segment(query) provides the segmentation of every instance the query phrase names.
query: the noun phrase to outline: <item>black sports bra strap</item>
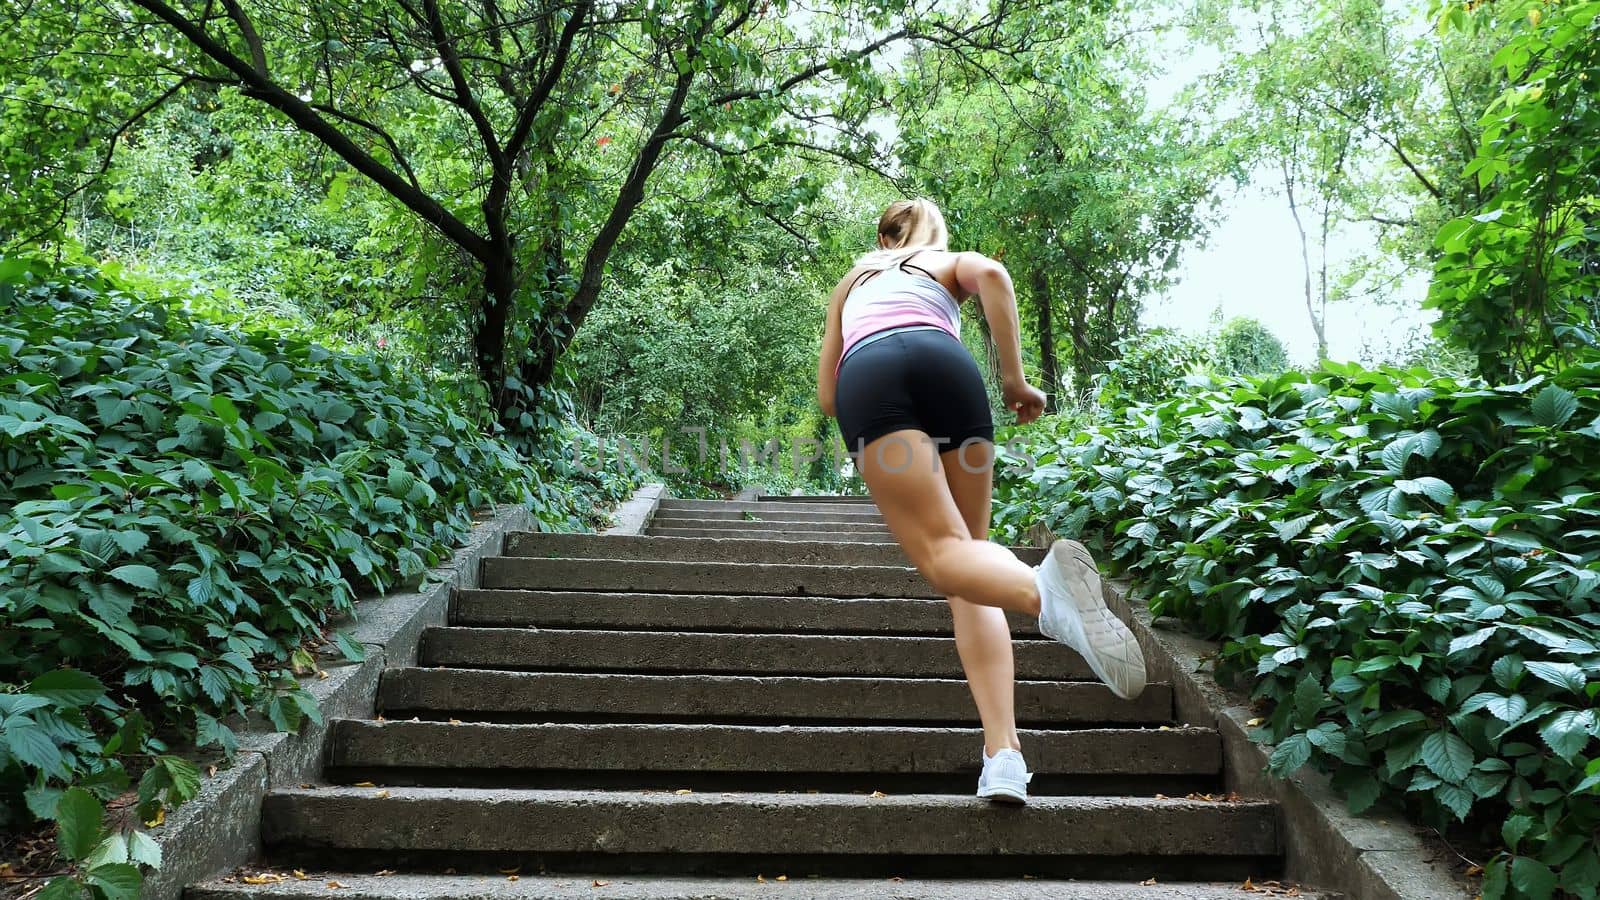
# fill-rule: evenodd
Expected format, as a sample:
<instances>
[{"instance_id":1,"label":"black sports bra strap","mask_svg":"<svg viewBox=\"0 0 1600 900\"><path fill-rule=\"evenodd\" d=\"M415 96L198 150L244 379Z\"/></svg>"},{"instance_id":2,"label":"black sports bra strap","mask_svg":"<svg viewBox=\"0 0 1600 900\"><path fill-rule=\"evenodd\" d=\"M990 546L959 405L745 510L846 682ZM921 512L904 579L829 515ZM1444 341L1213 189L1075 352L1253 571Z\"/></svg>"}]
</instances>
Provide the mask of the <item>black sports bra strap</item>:
<instances>
[{"instance_id":1,"label":"black sports bra strap","mask_svg":"<svg viewBox=\"0 0 1600 900\"><path fill-rule=\"evenodd\" d=\"M910 260L916 257L921 251L910 254L899 262L898 267L903 271L913 270L931 280L942 284L937 277L930 271L920 266L912 264Z\"/></svg>"}]
</instances>

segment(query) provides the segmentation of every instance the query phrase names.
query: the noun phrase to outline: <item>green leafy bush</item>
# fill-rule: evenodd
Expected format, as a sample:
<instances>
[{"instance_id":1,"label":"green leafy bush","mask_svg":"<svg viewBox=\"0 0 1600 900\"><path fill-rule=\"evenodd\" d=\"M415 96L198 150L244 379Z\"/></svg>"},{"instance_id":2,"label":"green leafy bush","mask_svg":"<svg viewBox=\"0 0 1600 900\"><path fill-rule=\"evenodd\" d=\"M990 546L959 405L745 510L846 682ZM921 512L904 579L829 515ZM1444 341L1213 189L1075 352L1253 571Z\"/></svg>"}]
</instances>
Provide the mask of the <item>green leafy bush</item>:
<instances>
[{"instance_id":1,"label":"green leafy bush","mask_svg":"<svg viewBox=\"0 0 1600 900\"><path fill-rule=\"evenodd\" d=\"M1280 340L1258 320L1246 317L1236 317L1229 320L1217 331L1212 349L1212 365L1219 375L1252 375L1281 372L1290 367L1286 349Z\"/></svg>"},{"instance_id":2,"label":"green leafy bush","mask_svg":"<svg viewBox=\"0 0 1600 900\"><path fill-rule=\"evenodd\" d=\"M1129 403L1150 402L1166 397L1188 376L1208 372L1211 362L1211 355L1204 341L1167 328L1153 328L1118 342L1119 357L1110 363L1101 383L1099 402L1113 408Z\"/></svg>"},{"instance_id":3,"label":"green leafy bush","mask_svg":"<svg viewBox=\"0 0 1600 900\"><path fill-rule=\"evenodd\" d=\"M1595 100L1600 77L1600 2L1479 4L1458 0L1446 5L1448 20L1464 26L1470 19L1467 9L1479 9L1477 16L1509 18L1519 31L1494 57L1495 66L1505 72L1505 90L1478 122L1482 132L1476 155L1463 174L1491 194L1482 211L1453 220L1440 229L1435 242L1440 254L1426 305L1440 310L1436 333L1477 356L1479 372L1489 378L1509 378L1600 356L1600 103Z\"/></svg>"},{"instance_id":4,"label":"green leafy bush","mask_svg":"<svg viewBox=\"0 0 1600 900\"><path fill-rule=\"evenodd\" d=\"M545 527L578 529L631 485L625 474L567 481L571 421L546 423L557 445L533 467L430 394L430 385L377 358L333 352L312 343L202 322L168 298L143 295L105 274L0 257L0 826L18 826L31 818L58 819L64 855L114 881L149 852L135 837L112 833L100 847L100 803L121 795L138 777L141 821L194 792L195 768L171 753L169 742L232 750L228 716L255 711L286 731L318 712L294 676L315 668L309 650L361 592L391 590L444 558L473 525L473 512L501 502L531 502ZM347 656L360 656L360 647L334 635Z\"/></svg>"},{"instance_id":5,"label":"green leafy bush","mask_svg":"<svg viewBox=\"0 0 1600 900\"><path fill-rule=\"evenodd\" d=\"M1282 775L1309 763L1330 773L1356 812L1384 797L1400 800L1429 823L1464 822L1506 849L1487 869L1484 896L1595 896L1600 880L1595 830L1600 824L1600 649L1600 367L1574 367L1552 378L1496 388L1409 372L1330 366L1320 373L1211 384L1155 406L1132 407L1117 420L1029 450L1041 464L1025 477L1015 457L999 481L996 536L1014 540L1033 521L1083 536L1140 584L1155 614L1176 616L1224 638L1221 669L1247 675L1269 707L1263 734L1275 744L1271 766Z\"/></svg>"}]
</instances>

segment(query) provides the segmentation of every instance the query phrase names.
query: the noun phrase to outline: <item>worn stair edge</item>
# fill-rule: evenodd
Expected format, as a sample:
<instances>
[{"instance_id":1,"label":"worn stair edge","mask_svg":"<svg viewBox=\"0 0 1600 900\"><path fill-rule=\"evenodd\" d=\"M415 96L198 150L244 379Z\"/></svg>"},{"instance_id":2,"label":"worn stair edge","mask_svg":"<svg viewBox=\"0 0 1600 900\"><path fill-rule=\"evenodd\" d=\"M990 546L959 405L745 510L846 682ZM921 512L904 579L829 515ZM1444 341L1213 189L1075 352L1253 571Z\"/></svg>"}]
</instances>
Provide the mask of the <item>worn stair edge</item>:
<instances>
[{"instance_id":1,"label":"worn stair edge","mask_svg":"<svg viewBox=\"0 0 1600 900\"><path fill-rule=\"evenodd\" d=\"M555 559L531 557L490 557L483 560L482 586L490 589L623 591L674 593L704 593L841 596L893 598L937 596L915 569L902 566L845 566L640 560Z\"/></svg>"},{"instance_id":2,"label":"worn stair edge","mask_svg":"<svg viewBox=\"0 0 1600 900\"><path fill-rule=\"evenodd\" d=\"M711 519L688 516L659 514L652 520L651 529L665 527L703 529L708 528L721 529L736 528L751 531L807 532L825 534L844 532L884 535L891 534L885 524L870 522L824 522L727 519Z\"/></svg>"},{"instance_id":3,"label":"worn stair edge","mask_svg":"<svg viewBox=\"0 0 1600 900\"><path fill-rule=\"evenodd\" d=\"M906 566L909 562L897 544L867 544L816 537L810 540L783 542L762 539L706 538L643 535L625 536L516 532L507 537L503 555L524 557L630 559L760 563L791 563L821 565L843 565ZM1029 547L1011 547L1012 552L1030 566L1042 561L1045 550Z\"/></svg>"},{"instance_id":4,"label":"worn stair edge","mask_svg":"<svg viewBox=\"0 0 1600 900\"><path fill-rule=\"evenodd\" d=\"M848 542L852 543L897 545L889 532L835 532L755 531L737 528L685 528L668 525L648 529L647 534L652 536L689 538L740 539L768 543L814 541L824 540L836 543Z\"/></svg>"},{"instance_id":5,"label":"worn stair edge","mask_svg":"<svg viewBox=\"0 0 1600 900\"><path fill-rule=\"evenodd\" d=\"M669 876L569 875L519 875L515 881L504 875L373 875L315 871L302 880L285 871L282 882L261 885L216 881L190 889L187 900L241 900L257 896L277 900L324 900L334 893L343 900L582 900L872 900L1164 900L1262 900L1261 889L1248 891L1235 884L1176 883L1144 884L1119 882L1000 879L914 880L810 878L776 872L755 873L745 878L690 878ZM1327 895L1300 892L1300 900L1334 900ZM325 886L330 881L342 885L335 893Z\"/></svg>"},{"instance_id":6,"label":"worn stair edge","mask_svg":"<svg viewBox=\"0 0 1600 900\"><path fill-rule=\"evenodd\" d=\"M705 517L739 517L748 512L762 517L792 513L805 514L819 514L831 521L834 517L880 517L880 512L874 504L845 505L828 503L819 504L782 502L702 500L670 498L664 498L660 507L662 511L695 512L709 514Z\"/></svg>"},{"instance_id":7,"label":"worn stair edge","mask_svg":"<svg viewBox=\"0 0 1600 900\"><path fill-rule=\"evenodd\" d=\"M1217 684L1209 664L1216 658L1217 644L1181 632L1176 626L1154 626L1146 603L1130 603L1128 585L1107 583L1107 600L1133 627L1143 648L1150 678L1172 682L1179 721L1216 727L1222 738L1227 788L1247 796L1267 798L1279 803L1285 822L1285 877L1366 900L1469 900L1478 893L1452 867L1439 864L1401 812L1383 808L1366 815L1352 815L1327 776L1306 770L1288 779L1273 778L1265 769L1272 747L1252 740L1249 721L1257 716L1245 695Z\"/></svg>"},{"instance_id":8,"label":"worn stair edge","mask_svg":"<svg viewBox=\"0 0 1600 900\"><path fill-rule=\"evenodd\" d=\"M753 674L909 678L960 678L965 676L954 638L925 636L755 634L693 631L637 631L437 626L424 631L418 665L481 669ZM1079 654L1055 641L1025 641L1012 646L1017 678L1040 680L1090 680L1096 677Z\"/></svg>"},{"instance_id":9,"label":"worn stair edge","mask_svg":"<svg viewBox=\"0 0 1600 900\"><path fill-rule=\"evenodd\" d=\"M880 513L860 511L823 512L767 511L747 511L704 509L689 509L663 506L657 510L656 517L663 521L673 519L687 519L736 523L778 523L804 525L810 527L819 527L855 525L887 526Z\"/></svg>"},{"instance_id":10,"label":"worn stair edge","mask_svg":"<svg viewBox=\"0 0 1600 900\"><path fill-rule=\"evenodd\" d=\"M913 855L1208 856L1263 857L1279 853L1276 807L1263 801L1213 802L1166 798L1090 797L1040 797L1023 807L1000 808L974 797L924 794L873 796L863 794L701 793L395 787L385 793L364 788L328 787L270 793L263 808L263 839L268 846L386 850L563 853L667 853L823 855Z\"/></svg>"},{"instance_id":11,"label":"worn stair edge","mask_svg":"<svg viewBox=\"0 0 1600 900\"><path fill-rule=\"evenodd\" d=\"M163 866L147 874L141 894L143 900L178 900L187 885L213 878L260 856L262 799L270 788L319 778L329 720L373 714L380 674L386 666L411 665L422 628L445 621L453 589L476 586L482 557L498 552L506 532L531 527L530 513L523 507L500 507L492 517L478 523L446 564L427 571L421 588L358 601L350 636L367 648L364 661L350 664L330 658L323 665L330 678L306 678L302 684L322 711L323 723L307 722L298 733L282 733L254 724L239 729L239 761L202 778L198 795L169 813L163 826L148 833L162 848Z\"/></svg>"},{"instance_id":12,"label":"worn stair edge","mask_svg":"<svg viewBox=\"0 0 1600 900\"><path fill-rule=\"evenodd\" d=\"M506 590L477 589L458 592L452 621L462 626L611 628L772 632L922 634L944 636L952 634L951 614L946 600L903 598L839 598L821 597L685 594L656 594L629 592ZM1017 613L1006 613L1014 637L1038 637L1036 619Z\"/></svg>"},{"instance_id":13,"label":"worn stair edge","mask_svg":"<svg viewBox=\"0 0 1600 900\"><path fill-rule=\"evenodd\" d=\"M853 503L872 504L873 502L869 496L863 495L767 495L763 494L756 497L757 502L790 502L813 503Z\"/></svg>"},{"instance_id":14,"label":"worn stair edge","mask_svg":"<svg viewBox=\"0 0 1600 900\"><path fill-rule=\"evenodd\" d=\"M601 532L606 535L635 536L643 534L651 522L665 495L665 485L657 483L641 485L628 500L624 502L612 513L612 525Z\"/></svg>"},{"instance_id":15,"label":"worn stair edge","mask_svg":"<svg viewBox=\"0 0 1600 900\"><path fill-rule=\"evenodd\" d=\"M813 678L776 676L585 674L406 668L387 671L380 686L380 704L388 717L428 714L656 716L780 720L968 722L977 719L967 684L958 679ZM1019 724L1106 723L1168 723L1173 713L1168 686L1153 683L1135 700L1120 700L1100 683L1020 681L1015 688Z\"/></svg>"},{"instance_id":16,"label":"worn stair edge","mask_svg":"<svg viewBox=\"0 0 1600 900\"><path fill-rule=\"evenodd\" d=\"M905 726L744 726L684 724L508 724L349 720L335 722L329 748L329 766L356 768L583 770L641 770L661 772L738 772L976 774L982 729ZM1212 729L1179 727L1054 730L1021 729L1018 734L1035 770L1049 774L1118 775L1216 775L1221 769L1220 741ZM573 747L586 748L581 756L573 754Z\"/></svg>"}]
</instances>

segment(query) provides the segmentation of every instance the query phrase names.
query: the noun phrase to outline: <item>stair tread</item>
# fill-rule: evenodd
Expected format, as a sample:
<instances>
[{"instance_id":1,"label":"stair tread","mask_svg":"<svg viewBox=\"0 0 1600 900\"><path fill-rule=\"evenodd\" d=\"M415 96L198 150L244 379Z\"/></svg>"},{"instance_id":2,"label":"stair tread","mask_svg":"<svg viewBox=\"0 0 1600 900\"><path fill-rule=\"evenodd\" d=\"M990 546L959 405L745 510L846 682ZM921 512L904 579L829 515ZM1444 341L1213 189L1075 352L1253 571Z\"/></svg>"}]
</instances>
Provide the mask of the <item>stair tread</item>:
<instances>
[{"instance_id":1,"label":"stair tread","mask_svg":"<svg viewBox=\"0 0 1600 900\"><path fill-rule=\"evenodd\" d=\"M960 678L962 668L953 637L897 635L851 635L717 632L564 628L507 628L452 626L429 628L423 635L419 664L496 669L565 669L747 674ZM1093 680L1093 672L1077 653L1055 641L1024 641L1013 647L1017 676L1023 679Z\"/></svg>"},{"instance_id":2,"label":"stair tread","mask_svg":"<svg viewBox=\"0 0 1600 900\"><path fill-rule=\"evenodd\" d=\"M733 593L795 595L818 594L832 596L842 593L878 597L935 597L937 593L908 565L828 565L588 558L490 557L483 560L482 587L495 588L629 590L666 593Z\"/></svg>"},{"instance_id":3,"label":"stair tread","mask_svg":"<svg viewBox=\"0 0 1600 900\"><path fill-rule=\"evenodd\" d=\"M362 768L515 769L686 771L705 773L817 773L976 774L983 737L980 728L913 726L783 726L638 723L518 724L335 720L330 755L332 765ZM1126 775L1213 775L1221 770L1221 741L1215 729L1183 726L1018 730L1034 769L1042 774Z\"/></svg>"},{"instance_id":4,"label":"stair tread","mask_svg":"<svg viewBox=\"0 0 1600 900\"><path fill-rule=\"evenodd\" d=\"M1237 883L1175 883L1143 884L1127 882L1030 879L954 879L950 880L809 878L796 873L779 882L777 872L734 878L618 875L614 874L518 875L515 881L505 874L430 875L396 874L383 876L315 871L301 879L283 870L281 882L253 885L234 877L191 887L188 900L222 900L240 897L271 897L286 900L324 900L329 896L328 881L342 885L336 895L347 900L503 900L567 900L571 898L618 900L764 900L779 896L793 900L1080 900L1253 900L1262 892L1246 890ZM1301 900L1321 900L1325 895L1301 891ZM252 869L255 878L264 870Z\"/></svg>"},{"instance_id":5,"label":"stair tread","mask_svg":"<svg viewBox=\"0 0 1600 900\"><path fill-rule=\"evenodd\" d=\"M736 531L724 536L606 535L514 532L507 535L502 555L512 557L645 559L666 561L691 559L708 561L809 563L827 565L908 565L907 559L896 543L841 540L818 533L796 540L782 541L740 536L745 533ZM1012 546L1010 550L1031 565L1043 559L1044 549Z\"/></svg>"},{"instance_id":6,"label":"stair tread","mask_svg":"<svg viewBox=\"0 0 1600 900\"><path fill-rule=\"evenodd\" d=\"M540 715L554 712L727 718L928 721L970 721L976 718L966 681L958 678L883 678L840 676L799 676L534 672L476 669L402 669L386 671L379 688L380 705L384 710ZM1116 699L1104 685L1092 682L1017 681L1016 698L1019 722L1168 722L1173 714L1170 685L1153 683L1134 701Z\"/></svg>"},{"instance_id":7,"label":"stair tread","mask_svg":"<svg viewBox=\"0 0 1600 900\"><path fill-rule=\"evenodd\" d=\"M725 632L889 633L951 635L952 627L947 601L927 598L868 598L820 596L686 593L668 594L621 591L472 589L460 591L452 620L459 625L557 625L568 627L705 630L712 625ZM1007 613L1014 636L1038 637L1036 621L1018 614Z\"/></svg>"},{"instance_id":8,"label":"stair tread","mask_svg":"<svg viewBox=\"0 0 1600 900\"><path fill-rule=\"evenodd\" d=\"M987 856L993 854L1067 856L1265 856L1279 853L1276 804L1268 801L1213 802L1165 797L1085 796L1038 797L1024 807L1001 807L969 795L526 789L435 787L318 787L270 792L264 803L263 838L270 847L292 841L315 847L386 850L557 853L670 853Z\"/></svg>"}]
</instances>

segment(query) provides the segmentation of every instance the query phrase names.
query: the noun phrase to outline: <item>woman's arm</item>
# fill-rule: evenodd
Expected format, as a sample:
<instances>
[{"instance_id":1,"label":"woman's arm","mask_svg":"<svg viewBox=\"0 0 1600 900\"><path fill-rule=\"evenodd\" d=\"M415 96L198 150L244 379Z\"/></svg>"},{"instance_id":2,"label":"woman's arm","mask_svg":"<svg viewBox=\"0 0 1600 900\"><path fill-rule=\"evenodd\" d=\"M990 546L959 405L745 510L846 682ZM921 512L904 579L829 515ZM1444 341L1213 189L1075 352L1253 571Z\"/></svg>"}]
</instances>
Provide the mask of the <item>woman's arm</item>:
<instances>
[{"instance_id":1,"label":"woman's arm","mask_svg":"<svg viewBox=\"0 0 1600 900\"><path fill-rule=\"evenodd\" d=\"M1023 371L1020 338L1020 329L1013 284L1008 272L1001 263L976 252L964 252L957 255L955 274L958 283L964 293L977 295L998 353L1002 376L1002 394L1007 407L1017 413L1019 423L1031 422L1043 412L1045 395L1029 384Z\"/></svg>"},{"instance_id":2,"label":"woman's arm","mask_svg":"<svg viewBox=\"0 0 1600 900\"><path fill-rule=\"evenodd\" d=\"M836 415L835 401L836 371L843 350L841 316L843 302L849 291L848 286L852 280L853 271L842 278L831 294L826 315L825 327L819 359L817 382L817 395L821 409L825 415L832 417Z\"/></svg>"}]
</instances>

